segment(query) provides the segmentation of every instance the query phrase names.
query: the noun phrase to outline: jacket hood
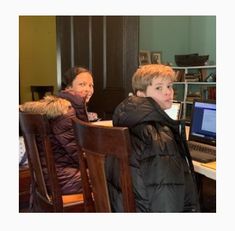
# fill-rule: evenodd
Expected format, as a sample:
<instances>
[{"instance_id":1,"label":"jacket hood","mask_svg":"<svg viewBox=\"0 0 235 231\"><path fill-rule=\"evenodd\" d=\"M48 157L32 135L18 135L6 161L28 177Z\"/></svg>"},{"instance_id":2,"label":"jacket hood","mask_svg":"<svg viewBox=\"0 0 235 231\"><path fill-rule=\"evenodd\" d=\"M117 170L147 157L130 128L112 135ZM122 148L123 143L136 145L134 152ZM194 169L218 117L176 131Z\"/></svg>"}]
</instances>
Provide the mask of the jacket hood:
<instances>
[{"instance_id":1,"label":"jacket hood","mask_svg":"<svg viewBox=\"0 0 235 231\"><path fill-rule=\"evenodd\" d=\"M75 95L70 93L69 91L63 90L58 95L59 97L64 99L70 102L76 113L76 116L80 119L84 121L89 121L88 119L86 103L84 99L78 94Z\"/></svg>"},{"instance_id":2,"label":"jacket hood","mask_svg":"<svg viewBox=\"0 0 235 231\"><path fill-rule=\"evenodd\" d=\"M33 113L46 114L46 116L50 119L55 118L59 116L63 115L69 112L70 109L71 111L71 103L67 100L54 96L46 96L41 100L37 101L33 101L27 102L21 105L20 106L20 110L24 112Z\"/></svg>"},{"instance_id":3,"label":"jacket hood","mask_svg":"<svg viewBox=\"0 0 235 231\"><path fill-rule=\"evenodd\" d=\"M65 90L64 90L60 92L59 91L58 97L68 100L70 102L74 108L78 108L78 109L86 107L86 104L84 98L83 98L78 94L74 95Z\"/></svg>"},{"instance_id":4,"label":"jacket hood","mask_svg":"<svg viewBox=\"0 0 235 231\"><path fill-rule=\"evenodd\" d=\"M131 127L141 122L141 123L151 121L159 122L163 122L170 125L169 126L179 125L179 122L172 119L168 116L152 98L148 97L144 97L130 96L121 103L119 104L115 110L113 117L113 122L114 126L120 126Z\"/></svg>"}]
</instances>

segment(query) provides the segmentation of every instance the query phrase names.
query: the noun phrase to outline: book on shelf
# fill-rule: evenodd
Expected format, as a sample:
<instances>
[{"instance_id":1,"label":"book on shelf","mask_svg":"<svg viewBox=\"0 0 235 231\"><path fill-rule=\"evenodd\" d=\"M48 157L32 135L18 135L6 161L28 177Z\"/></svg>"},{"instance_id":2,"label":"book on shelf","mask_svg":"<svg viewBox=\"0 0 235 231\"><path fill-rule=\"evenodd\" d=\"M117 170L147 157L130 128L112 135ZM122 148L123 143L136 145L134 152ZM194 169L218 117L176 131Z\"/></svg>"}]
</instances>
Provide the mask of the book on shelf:
<instances>
[{"instance_id":1,"label":"book on shelf","mask_svg":"<svg viewBox=\"0 0 235 231\"><path fill-rule=\"evenodd\" d=\"M186 101L190 101L190 102L194 100L195 99L201 99L201 92L200 91L192 92L191 91L187 94Z\"/></svg>"},{"instance_id":2,"label":"book on shelf","mask_svg":"<svg viewBox=\"0 0 235 231\"><path fill-rule=\"evenodd\" d=\"M172 98L177 99L178 97L178 92L175 88L174 91L174 97Z\"/></svg>"},{"instance_id":3,"label":"book on shelf","mask_svg":"<svg viewBox=\"0 0 235 231\"><path fill-rule=\"evenodd\" d=\"M202 88L202 97L203 99L207 99L216 100L216 87L214 86L212 87L206 87Z\"/></svg>"},{"instance_id":4,"label":"book on shelf","mask_svg":"<svg viewBox=\"0 0 235 231\"><path fill-rule=\"evenodd\" d=\"M199 73L195 73L193 74L185 74L185 82L199 82L201 79L201 74Z\"/></svg>"},{"instance_id":5,"label":"book on shelf","mask_svg":"<svg viewBox=\"0 0 235 231\"><path fill-rule=\"evenodd\" d=\"M200 82L200 79L198 78L189 78L191 79L185 78L185 82Z\"/></svg>"},{"instance_id":6,"label":"book on shelf","mask_svg":"<svg viewBox=\"0 0 235 231\"><path fill-rule=\"evenodd\" d=\"M216 99L216 87L208 87L209 95L209 97L208 95L209 99L217 100Z\"/></svg>"},{"instance_id":7,"label":"book on shelf","mask_svg":"<svg viewBox=\"0 0 235 231\"><path fill-rule=\"evenodd\" d=\"M201 81L201 73L187 73L186 75L184 70L175 70L175 81L178 82L197 82Z\"/></svg>"},{"instance_id":8,"label":"book on shelf","mask_svg":"<svg viewBox=\"0 0 235 231\"><path fill-rule=\"evenodd\" d=\"M183 79L184 75L184 71L180 70L175 70L175 81L178 82L184 81L184 77Z\"/></svg>"},{"instance_id":9,"label":"book on shelf","mask_svg":"<svg viewBox=\"0 0 235 231\"><path fill-rule=\"evenodd\" d=\"M201 96L187 96L186 101L193 102L194 99L201 99Z\"/></svg>"}]
</instances>

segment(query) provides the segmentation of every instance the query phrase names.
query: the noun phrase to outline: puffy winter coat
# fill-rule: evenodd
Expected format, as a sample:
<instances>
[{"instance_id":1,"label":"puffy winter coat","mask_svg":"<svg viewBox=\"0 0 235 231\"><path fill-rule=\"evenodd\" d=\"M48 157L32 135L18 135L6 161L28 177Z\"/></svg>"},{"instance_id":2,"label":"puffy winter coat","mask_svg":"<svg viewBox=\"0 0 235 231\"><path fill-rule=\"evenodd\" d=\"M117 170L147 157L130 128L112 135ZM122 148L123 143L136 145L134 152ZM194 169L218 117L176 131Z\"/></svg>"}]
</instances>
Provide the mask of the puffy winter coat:
<instances>
[{"instance_id":1,"label":"puffy winter coat","mask_svg":"<svg viewBox=\"0 0 235 231\"><path fill-rule=\"evenodd\" d=\"M74 96L66 92L62 92L58 95L61 97L50 96L46 96L43 100L38 101L28 102L20 106L21 111L30 112L41 113L46 114L49 120L51 135L50 133L50 138L54 155L59 182L63 194L70 194L82 192L81 176L80 175L78 154L76 142L73 129L72 119L77 117L83 120L88 121L85 104L82 98L78 96ZM43 169L43 170L46 175L45 168ZM41 153L44 150L40 150Z\"/></svg>"},{"instance_id":2,"label":"puffy winter coat","mask_svg":"<svg viewBox=\"0 0 235 231\"><path fill-rule=\"evenodd\" d=\"M173 120L167 115L153 99L133 96L126 99L116 108L113 117L113 122L114 126L124 126L129 128L132 147L132 152L129 162L131 171L136 204L138 212L190 212L199 211L199 204L193 166L188 150L185 137L185 130L184 126L181 122ZM115 159L109 158L106 162L106 167L109 191L111 199L111 204L113 211L119 212L123 212L122 201L122 196L118 179L119 175L117 171L118 167Z\"/></svg>"}]
</instances>

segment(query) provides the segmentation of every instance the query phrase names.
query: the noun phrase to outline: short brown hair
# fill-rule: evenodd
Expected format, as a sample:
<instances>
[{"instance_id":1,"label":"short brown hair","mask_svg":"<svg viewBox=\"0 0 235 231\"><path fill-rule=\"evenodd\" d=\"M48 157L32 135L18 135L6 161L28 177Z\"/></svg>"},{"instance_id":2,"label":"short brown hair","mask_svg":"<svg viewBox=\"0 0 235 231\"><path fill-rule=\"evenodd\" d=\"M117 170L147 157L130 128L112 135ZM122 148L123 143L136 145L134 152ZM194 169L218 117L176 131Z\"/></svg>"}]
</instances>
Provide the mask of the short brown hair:
<instances>
[{"instance_id":1,"label":"short brown hair","mask_svg":"<svg viewBox=\"0 0 235 231\"><path fill-rule=\"evenodd\" d=\"M150 64L148 65L144 65L137 69L132 78L132 88L135 95L138 90L144 92L145 92L148 86L152 84L152 80L155 78L161 77L162 78L170 78L173 82L175 78L175 73L173 69L169 66L164 65L160 64Z\"/></svg>"},{"instance_id":2,"label":"short brown hair","mask_svg":"<svg viewBox=\"0 0 235 231\"><path fill-rule=\"evenodd\" d=\"M92 77L92 73L87 69L83 67L79 66L74 66L76 67L73 67L67 70L63 76L62 75L62 79L61 90L67 89L65 88L72 86L72 84L73 80L77 77L76 76L82 73L86 73L86 72L91 74Z\"/></svg>"}]
</instances>

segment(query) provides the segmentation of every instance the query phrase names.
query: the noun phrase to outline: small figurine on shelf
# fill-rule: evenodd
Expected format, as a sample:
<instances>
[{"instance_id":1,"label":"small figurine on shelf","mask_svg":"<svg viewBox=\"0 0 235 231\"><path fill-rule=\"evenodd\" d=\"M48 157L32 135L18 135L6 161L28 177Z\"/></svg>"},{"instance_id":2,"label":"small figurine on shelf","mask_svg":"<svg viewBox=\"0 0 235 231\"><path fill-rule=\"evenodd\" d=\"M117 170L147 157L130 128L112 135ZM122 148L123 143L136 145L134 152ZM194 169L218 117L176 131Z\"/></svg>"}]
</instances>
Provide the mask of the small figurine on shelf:
<instances>
[{"instance_id":1,"label":"small figurine on shelf","mask_svg":"<svg viewBox=\"0 0 235 231\"><path fill-rule=\"evenodd\" d=\"M216 82L216 74L215 73L211 73L206 77L205 82Z\"/></svg>"}]
</instances>

